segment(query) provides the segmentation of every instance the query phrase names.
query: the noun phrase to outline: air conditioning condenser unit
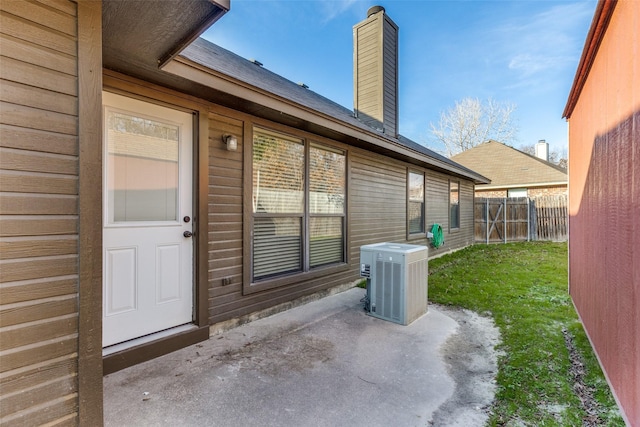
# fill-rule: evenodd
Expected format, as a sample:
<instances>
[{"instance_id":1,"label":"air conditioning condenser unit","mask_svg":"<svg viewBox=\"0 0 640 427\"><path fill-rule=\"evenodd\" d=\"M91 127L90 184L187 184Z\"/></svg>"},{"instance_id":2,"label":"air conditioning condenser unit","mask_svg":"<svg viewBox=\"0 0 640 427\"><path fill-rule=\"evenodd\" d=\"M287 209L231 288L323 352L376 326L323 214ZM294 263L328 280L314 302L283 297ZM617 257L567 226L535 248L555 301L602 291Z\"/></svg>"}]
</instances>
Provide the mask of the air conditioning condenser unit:
<instances>
[{"instance_id":1,"label":"air conditioning condenser unit","mask_svg":"<svg viewBox=\"0 0 640 427\"><path fill-rule=\"evenodd\" d=\"M428 300L428 248L424 246L386 242L362 246L360 254L361 276L367 278L368 313L372 316L404 325L409 324L427 312Z\"/></svg>"}]
</instances>

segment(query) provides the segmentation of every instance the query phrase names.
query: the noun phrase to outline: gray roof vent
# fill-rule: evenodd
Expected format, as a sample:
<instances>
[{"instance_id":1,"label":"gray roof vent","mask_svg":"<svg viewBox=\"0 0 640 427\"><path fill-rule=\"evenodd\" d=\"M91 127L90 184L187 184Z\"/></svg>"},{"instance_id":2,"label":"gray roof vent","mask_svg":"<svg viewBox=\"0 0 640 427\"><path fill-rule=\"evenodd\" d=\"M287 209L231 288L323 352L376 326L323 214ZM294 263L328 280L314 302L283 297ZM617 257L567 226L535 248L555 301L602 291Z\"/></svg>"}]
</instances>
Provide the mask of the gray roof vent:
<instances>
[{"instance_id":1,"label":"gray roof vent","mask_svg":"<svg viewBox=\"0 0 640 427\"><path fill-rule=\"evenodd\" d=\"M303 88L308 89L309 87L309 86L302 82L298 82L297 84Z\"/></svg>"},{"instance_id":2,"label":"gray roof vent","mask_svg":"<svg viewBox=\"0 0 640 427\"><path fill-rule=\"evenodd\" d=\"M252 58L248 60L258 66L262 67L263 65L264 64L259 61L255 59Z\"/></svg>"},{"instance_id":3,"label":"gray roof vent","mask_svg":"<svg viewBox=\"0 0 640 427\"><path fill-rule=\"evenodd\" d=\"M367 18L374 14L375 14L382 11L383 12L385 11L384 7L380 6L373 6L369 8L367 12Z\"/></svg>"}]
</instances>

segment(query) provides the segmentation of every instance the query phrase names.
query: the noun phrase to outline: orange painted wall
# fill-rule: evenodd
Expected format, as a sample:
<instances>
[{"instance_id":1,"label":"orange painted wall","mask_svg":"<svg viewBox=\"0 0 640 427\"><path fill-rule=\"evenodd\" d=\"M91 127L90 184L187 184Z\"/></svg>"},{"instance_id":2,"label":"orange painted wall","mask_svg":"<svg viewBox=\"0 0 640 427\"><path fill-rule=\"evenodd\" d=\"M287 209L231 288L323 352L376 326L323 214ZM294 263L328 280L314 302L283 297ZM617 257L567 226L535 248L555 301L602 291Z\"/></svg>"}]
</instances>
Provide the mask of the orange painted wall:
<instances>
[{"instance_id":1,"label":"orange painted wall","mask_svg":"<svg viewBox=\"0 0 640 427\"><path fill-rule=\"evenodd\" d=\"M569 231L570 293L610 384L630 426L640 426L640 0L620 0L616 6L579 99L569 119L569 206L570 224Z\"/></svg>"}]
</instances>

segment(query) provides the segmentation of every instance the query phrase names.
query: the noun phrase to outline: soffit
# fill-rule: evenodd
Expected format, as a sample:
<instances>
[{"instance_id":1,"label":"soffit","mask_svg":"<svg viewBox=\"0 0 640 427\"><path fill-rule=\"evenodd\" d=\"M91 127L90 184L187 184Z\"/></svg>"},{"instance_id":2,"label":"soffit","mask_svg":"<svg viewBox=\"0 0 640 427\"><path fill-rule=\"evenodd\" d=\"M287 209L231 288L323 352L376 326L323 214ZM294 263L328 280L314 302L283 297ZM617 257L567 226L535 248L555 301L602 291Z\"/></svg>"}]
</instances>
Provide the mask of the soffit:
<instances>
[{"instance_id":1,"label":"soffit","mask_svg":"<svg viewBox=\"0 0 640 427\"><path fill-rule=\"evenodd\" d=\"M169 0L137 0L133 1L113 0L104 0L102 18L103 42L103 67L138 77L152 77L158 73L160 66L177 54L229 10L231 0L191 0L187 1Z\"/></svg>"}]
</instances>

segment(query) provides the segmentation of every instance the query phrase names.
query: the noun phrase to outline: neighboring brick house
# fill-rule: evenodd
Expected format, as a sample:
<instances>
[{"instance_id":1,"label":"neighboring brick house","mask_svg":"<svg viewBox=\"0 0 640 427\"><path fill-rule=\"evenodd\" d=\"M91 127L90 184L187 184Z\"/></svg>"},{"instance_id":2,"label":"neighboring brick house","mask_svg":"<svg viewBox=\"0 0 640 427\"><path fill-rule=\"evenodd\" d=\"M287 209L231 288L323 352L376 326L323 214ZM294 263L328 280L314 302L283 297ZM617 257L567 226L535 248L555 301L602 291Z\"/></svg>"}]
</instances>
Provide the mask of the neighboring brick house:
<instances>
[{"instance_id":1,"label":"neighboring brick house","mask_svg":"<svg viewBox=\"0 0 640 427\"><path fill-rule=\"evenodd\" d=\"M567 185L568 179L566 170L541 158L526 153L496 141L491 140L454 156L450 159L491 179L491 184L480 184L475 186L475 197L534 197L550 195L567 194ZM535 150L542 152L541 156L548 157L548 146L546 142L540 141Z\"/></svg>"}]
</instances>

